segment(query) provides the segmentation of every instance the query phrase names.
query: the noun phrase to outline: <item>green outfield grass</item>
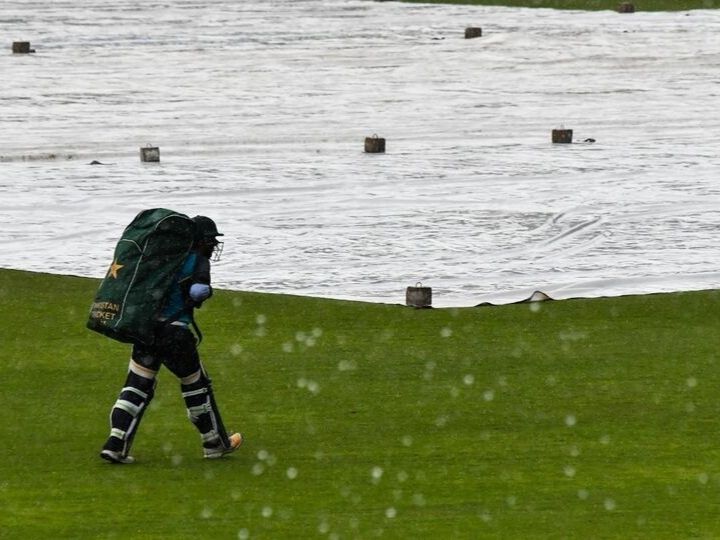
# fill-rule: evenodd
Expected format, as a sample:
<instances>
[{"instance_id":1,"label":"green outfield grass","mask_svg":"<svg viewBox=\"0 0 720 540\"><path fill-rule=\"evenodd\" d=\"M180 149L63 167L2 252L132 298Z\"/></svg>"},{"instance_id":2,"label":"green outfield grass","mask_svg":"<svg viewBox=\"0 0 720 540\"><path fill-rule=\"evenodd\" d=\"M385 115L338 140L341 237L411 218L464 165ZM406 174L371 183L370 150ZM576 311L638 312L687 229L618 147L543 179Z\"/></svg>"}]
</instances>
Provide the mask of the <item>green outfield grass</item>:
<instances>
[{"instance_id":1,"label":"green outfield grass","mask_svg":"<svg viewBox=\"0 0 720 540\"><path fill-rule=\"evenodd\" d=\"M416 310L398 306L219 290L197 315L206 337L201 349L228 426L244 431L248 440L238 453L218 461L203 461L198 437L186 416L176 382L167 371L161 372L156 398L142 424L133 451L138 463L127 466L108 465L97 456L108 430L108 414L124 379L130 348L84 329L84 323L98 280L1 270L0 275L0 339L2 415L0 422L0 538L234 539L239 538L683 538L720 536L717 501L720 494L720 293L713 291L473 308Z\"/></svg>"},{"instance_id":2,"label":"green outfield grass","mask_svg":"<svg viewBox=\"0 0 720 540\"><path fill-rule=\"evenodd\" d=\"M615 10L626 0L400 0L405 2L422 3L461 4L470 5L498 5L512 7L526 7L583 10ZM720 0L631 0L637 11L681 11L697 9L710 9L720 7Z\"/></svg>"}]
</instances>

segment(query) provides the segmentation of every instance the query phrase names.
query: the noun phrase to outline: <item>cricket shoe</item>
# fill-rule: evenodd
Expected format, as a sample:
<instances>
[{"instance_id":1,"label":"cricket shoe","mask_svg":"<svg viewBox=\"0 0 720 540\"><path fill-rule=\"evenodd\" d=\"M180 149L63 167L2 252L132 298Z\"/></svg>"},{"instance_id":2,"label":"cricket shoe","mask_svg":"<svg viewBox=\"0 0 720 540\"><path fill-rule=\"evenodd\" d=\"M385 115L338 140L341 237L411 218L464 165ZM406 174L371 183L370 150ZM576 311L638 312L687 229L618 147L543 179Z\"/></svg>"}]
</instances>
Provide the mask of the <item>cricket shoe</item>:
<instances>
[{"instance_id":1,"label":"cricket shoe","mask_svg":"<svg viewBox=\"0 0 720 540\"><path fill-rule=\"evenodd\" d=\"M225 446L222 442L215 446L203 448L204 457L208 459L215 459L220 458L227 454L231 453L238 449L243 444L243 436L239 433L233 433L228 437L229 445Z\"/></svg>"},{"instance_id":2,"label":"cricket shoe","mask_svg":"<svg viewBox=\"0 0 720 540\"><path fill-rule=\"evenodd\" d=\"M117 464L130 464L135 462L135 459L131 456L125 456L118 452L113 451L111 450L105 449L100 452L100 457L112 463Z\"/></svg>"}]
</instances>

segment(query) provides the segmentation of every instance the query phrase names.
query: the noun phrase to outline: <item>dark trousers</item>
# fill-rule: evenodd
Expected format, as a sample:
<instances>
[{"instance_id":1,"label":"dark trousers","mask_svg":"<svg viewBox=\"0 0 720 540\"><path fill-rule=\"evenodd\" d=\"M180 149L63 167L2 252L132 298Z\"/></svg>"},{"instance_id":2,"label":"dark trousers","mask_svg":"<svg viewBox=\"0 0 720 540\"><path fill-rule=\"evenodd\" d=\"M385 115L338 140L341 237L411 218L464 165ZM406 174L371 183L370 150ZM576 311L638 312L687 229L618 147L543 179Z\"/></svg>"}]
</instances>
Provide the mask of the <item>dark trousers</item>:
<instances>
[{"instance_id":1,"label":"dark trousers","mask_svg":"<svg viewBox=\"0 0 720 540\"><path fill-rule=\"evenodd\" d=\"M153 396L156 383L155 376L163 364L180 379L182 396L185 402L189 418L200 433L203 447L229 446L228 437L215 401L211 381L201 364L194 334L185 326L169 324L158 327L155 342L152 346L134 345L132 352L132 361L122 390L110 414L111 434L103 448L127 455L143 415Z\"/></svg>"}]
</instances>

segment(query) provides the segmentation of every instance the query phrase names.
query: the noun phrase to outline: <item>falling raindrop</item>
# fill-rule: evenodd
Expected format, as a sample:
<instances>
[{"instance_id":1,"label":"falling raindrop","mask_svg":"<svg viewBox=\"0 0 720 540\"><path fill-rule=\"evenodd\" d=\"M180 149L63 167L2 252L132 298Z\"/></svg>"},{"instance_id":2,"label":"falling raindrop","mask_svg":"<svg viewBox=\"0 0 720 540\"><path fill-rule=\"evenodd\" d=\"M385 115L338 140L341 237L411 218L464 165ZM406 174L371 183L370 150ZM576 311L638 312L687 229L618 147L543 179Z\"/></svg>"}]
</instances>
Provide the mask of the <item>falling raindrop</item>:
<instances>
[{"instance_id":1,"label":"falling raindrop","mask_svg":"<svg viewBox=\"0 0 720 540\"><path fill-rule=\"evenodd\" d=\"M457 398L460 394L460 390L456 387L454 386L450 388L450 394L452 398Z\"/></svg>"},{"instance_id":2,"label":"falling raindrop","mask_svg":"<svg viewBox=\"0 0 720 540\"><path fill-rule=\"evenodd\" d=\"M317 394L319 392L320 388L319 384L315 381L308 381L307 387L309 391L313 394Z\"/></svg>"},{"instance_id":3,"label":"falling raindrop","mask_svg":"<svg viewBox=\"0 0 720 540\"><path fill-rule=\"evenodd\" d=\"M493 401L495 395L493 390L486 390L483 394L483 399L488 402Z\"/></svg>"},{"instance_id":4,"label":"falling raindrop","mask_svg":"<svg viewBox=\"0 0 720 540\"><path fill-rule=\"evenodd\" d=\"M202 519L207 519L211 518L213 514L212 510L208 507L207 506L202 509L202 510L200 515Z\"/></svg>"},{"instance_id":5,"label":"falling raindrop","mask_svg":"<svg viewBox=\"0 0 720 540\"><path fill-rule=\"evenodd\" d=\"M426 502L424 495L421 493L415 493L412 498L413 504L419 507L425 506Z\"/></svg>"},{"instance_id":6,"label":"falling raindrop","mask_svg":"<svg viewBox=\"0 0 720 540\"><path fill-rule=\"evenodd\" d=\"M238 531L238 540L248 540L250 536L248 530L244 528Z\"/></svg>"},{"instance_id":7,"label":"falling raindrop","mask_svg":"<svg viewBox=\"0 0 720 540\"><path fill-rule=\"evenodd\" d=\"M607 511L611 511L615 510L616 506L616 504L614 500L610 498L606 498L604 502L604 506Z\"/></svg>"},{"instance_id":8,"label":"falling raindrop","mask_svg":"<svg viewBox=\"0 0 720 540\"><path fill-rule=\"evenodd\" d=\"M709 479L709 477L707 473L703 472L698 475L698 481L702 484L704 485L708 483Z\"/></svg>"},{"instance_id":9,"label":"falling raindrop","mask_svg":"<svg viewBox=\"0 0 720 540\"><path fill-rule=\"evenodd\" d=\"M298 470L294 467L289 467L286 472L287 477L292 480L298 477Z\"/></svg>"},{"instance_id":10,"label":"falling raindrop","mask_svg":"<svg viewBox=\"0 0 720 540\"><path fill-rule=\"evenodd\" d=\"M402 444L407 447L409 447L411 446L413 442L413 438L409 435L406 435L402 437Z\"/></svg>"},{"instance_id":11,"label":"falling raindrop","mask_svg":"<svg viewBox=\"0 0 720 540\"><path fill-rule=\"evenodd\" d=\"M378 466L374 466L371 471L371 475L373 483L377 484L380 480L382 477L383 473L383 469Z\"/></svg>"},{"instance_id":12,"label":"falling raindrop","mask_svg":"<svg viewBox=\"0 0 720 540\"><path fill-rule=\"evenodd\" d=\"M237 343L236 343L232 345L230 349L230 353L234 356L238 356L243 352L243 348L241 344Z\"/></svg>"},{"instance_id":13,"label":"falling raindrop","mask_svg":"<svg viewBox=\"0 0 720 540\"><path fill-rule=\"evenodd\" d=\"M600 443L604 445L608 445L610 442L610 436L606 434L606 435L601 436L600 441Z\"/></svg>"},{"instance_id":14,"label":"falling raindrop","mask_svg":"<svg viewBox=\"0 0 720 540\"><path fill-rule=\"evenodd\" d=\"M443 338L447 338L453 335L451 334L453 333L451 328L446 327L441 330L441 335Z\"/></svg>"},{"instance_id":15,"label":"falling raindrop","mask_svg":"<svg viewBox=\"0 0 720 540\"><path fill-rule=\"evenodd\" d=\"M398 482L403 483L408 479L408 475L405 471L401 471L397 474L397 478Z\"/></svg>"},{"instance_id":16,"label":"falling raindrop","mask_svg":"<svg viewBox=\"0 0 720 540\"><path fill-rule=\"evenodd\" d=\"M178 466L182 463L183 459L183 456L178 454L176 454L172 456L171 461L174 466Z\"/></svg>"},{"instance_id":17,"label":"falling raindrop","mask_svg":"<svg viewBox=\"0 0 720 540\"><path fill-rule=\"evenodd\" d=\"M579 489L577 493L579 499L583 500L587 500L589 496L589 491L585 489Z\"/></svg>"},{"instance_id":18,"label":"falling raindrop","mask_svg":"<svg viewBox=\"0 0 720 540\"><path fill-rule=\"evenodd\" d=\"M564 467L564 473L566 476L571 478L575 476L576 472L576 470L573 466L569 465L568 465Z\"/></svg>"},{"instance_id":19,"label":"falling raindrop","mask_svg":"<svg viewBox=\"0 0 720 540\"><path fill-rule=\"evenodd\" d=\"M273 509L271 507L267 506L264 506L262 510L262 516L266 518L270 518L271 517L273 513Z\"/></svg>"},{"instance_id":20,"label":"falling raindrop","mask_svg":"<svg viewBox=\"0 0 720 540\"><path fill-rule=\"evenodd\" d=\"M575 416L571 414L570 414L565 417L565 424L569 427L573 427L576 425L577 421Z\"/></svg>"},{"instance_id":21,"label":"falling raindrop","mask_svg":"<svg viewBox=\"0 0 720 540\"><path fill-rule=\"evenodd\" d=\"M267 334L267 330L265 326L258 326L254 332L255 336L260 337L265 337Z\"/></svg>"},{"instance_id":22,"label":"falling raindrop","mask_svg":"<svg viewBox=\"0 0 720 540\"><path fill-rule=\"evenodd\" d=\"M255 465L254 463L252 470L252 474L256 476L262 475L265 469L264 465L260 463L256 463Z\"/></svg>"},{"instance_id":23,"label":"falling raindrop","mask_svg":"<svg viewBox=\"0 0 720 540\"><path fill-rule=\"evenodd\" d=\"M472 374L468 374L464 376L463 379L464 384L469 386L474 384L475 379L473 375Z\"/></svg>"},{"instance_id":24,"label":"falling raindrop","mask_svg":"<svg viewBox=\"0 0 720 540\"><path fill-rule=\"evenodd\" d=\"M256 317L256 323L259 325L263 325L267 322L267 318L266 315L262 314L258 314Z\"/></svg>"},{"instance_id":25,"label":"falling raindrop","mask_svg":"<svg viewBox=\"0 0 720 540\"><path fill-rule=\"evenodd\" d=\"M292 353L294 349L294 347L293 343L288 341L288 342L283 343L282 348L283 352L288 353Z\"/></svg>"},{"instance_id":26,"label":"falling raindrop","mask_svg":"<svg viewBox=\"0 0 720 540\"><path fill-rule=\"evenodd\" d=\"M318 526L318 532L323 535L328 533L330 528L329 524L326 522L328 521L322 520Z\"/></svg>"},{"instance_id":27,"label":"falling raindrop","mask_svg":"<svg viewBox=\"0 0 720 540\"><path fill-rule=\"evenodd\" d=\"M261 449L263 450L258 451L257 456L257 458L261 461L262 461L266 460L269 454L267 450Z\"/></svg>"},{"instance_id":28,"label":"falling raindrop","mask_svg":"<svg viewBox=\"0 0 720 540\"><path fill-rule=\"evenodd\" d=\"M541 309L541 303L539 302L532 302L529 304L529 308L531 312L536 313L540 311Z\"/></svg>"},{"instance_id":29,"label":"falling raindrop","mask_svg":"<svg viewBox=\"0 0 720 540\"><path fill-rule=\"evenodd\" d=\"M323 331L321 328L317 327L315 327L314 329L313 327L312 333L313 337L318 338L322 336L323 335Z\"/></svg>"},{"instance_id":30,"label":"falling raindrop","mask_svg":"<svg viewBox=\"0 0 720 540\"><path fill-rule=\"evenodd\" d=\"M353 360L341 360L338 364L338 370L343 372L346 371L352 371L356 369L357 369L357 365L355 361Z\"/></svg>"},{"instance_id":31,"label":"falling raindrop","mask_svg":"<svg viewBox=\"0 0 720 540\"><path fill-rule=\"evenodd\" d=\"M689 377L686 382L686 383L689 388L693 388L697 386L698 382L696 378L694 377Z\"/></svg>"},{"instance_id":32,"label":"falling raindrop","mask_svg":"<svg viewBox=\"0 0 720 540\"><path fill-rule=\"evenodd\" d=\"M392 519L396 517L397 513L396 509L394 507L390 507L386 509L385 514L388 519Z\"/></svg>"}]
</instances>

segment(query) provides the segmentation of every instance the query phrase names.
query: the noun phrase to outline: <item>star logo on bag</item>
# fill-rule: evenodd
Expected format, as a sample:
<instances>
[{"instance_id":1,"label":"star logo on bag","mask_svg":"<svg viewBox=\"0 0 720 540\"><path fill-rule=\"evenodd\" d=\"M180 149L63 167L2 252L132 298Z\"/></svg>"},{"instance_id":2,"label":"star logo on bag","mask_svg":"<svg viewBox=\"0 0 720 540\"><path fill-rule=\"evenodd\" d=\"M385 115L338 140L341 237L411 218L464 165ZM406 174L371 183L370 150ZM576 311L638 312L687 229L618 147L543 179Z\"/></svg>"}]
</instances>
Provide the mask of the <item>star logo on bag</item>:
<instances>
[{"instance_id":1,"label":"star logo on bag","mask_svg":"<svg viewBox=\"0 0 720 540\"><path fill-rule=\"evenodd\" d=\"M117 275L118 271L119 270L125 266L120 264L115 260L114 260L110 267L109 272L108 270L108 275L113 277L113 278L117 279Z\"/></svg>"}]
</instances>

